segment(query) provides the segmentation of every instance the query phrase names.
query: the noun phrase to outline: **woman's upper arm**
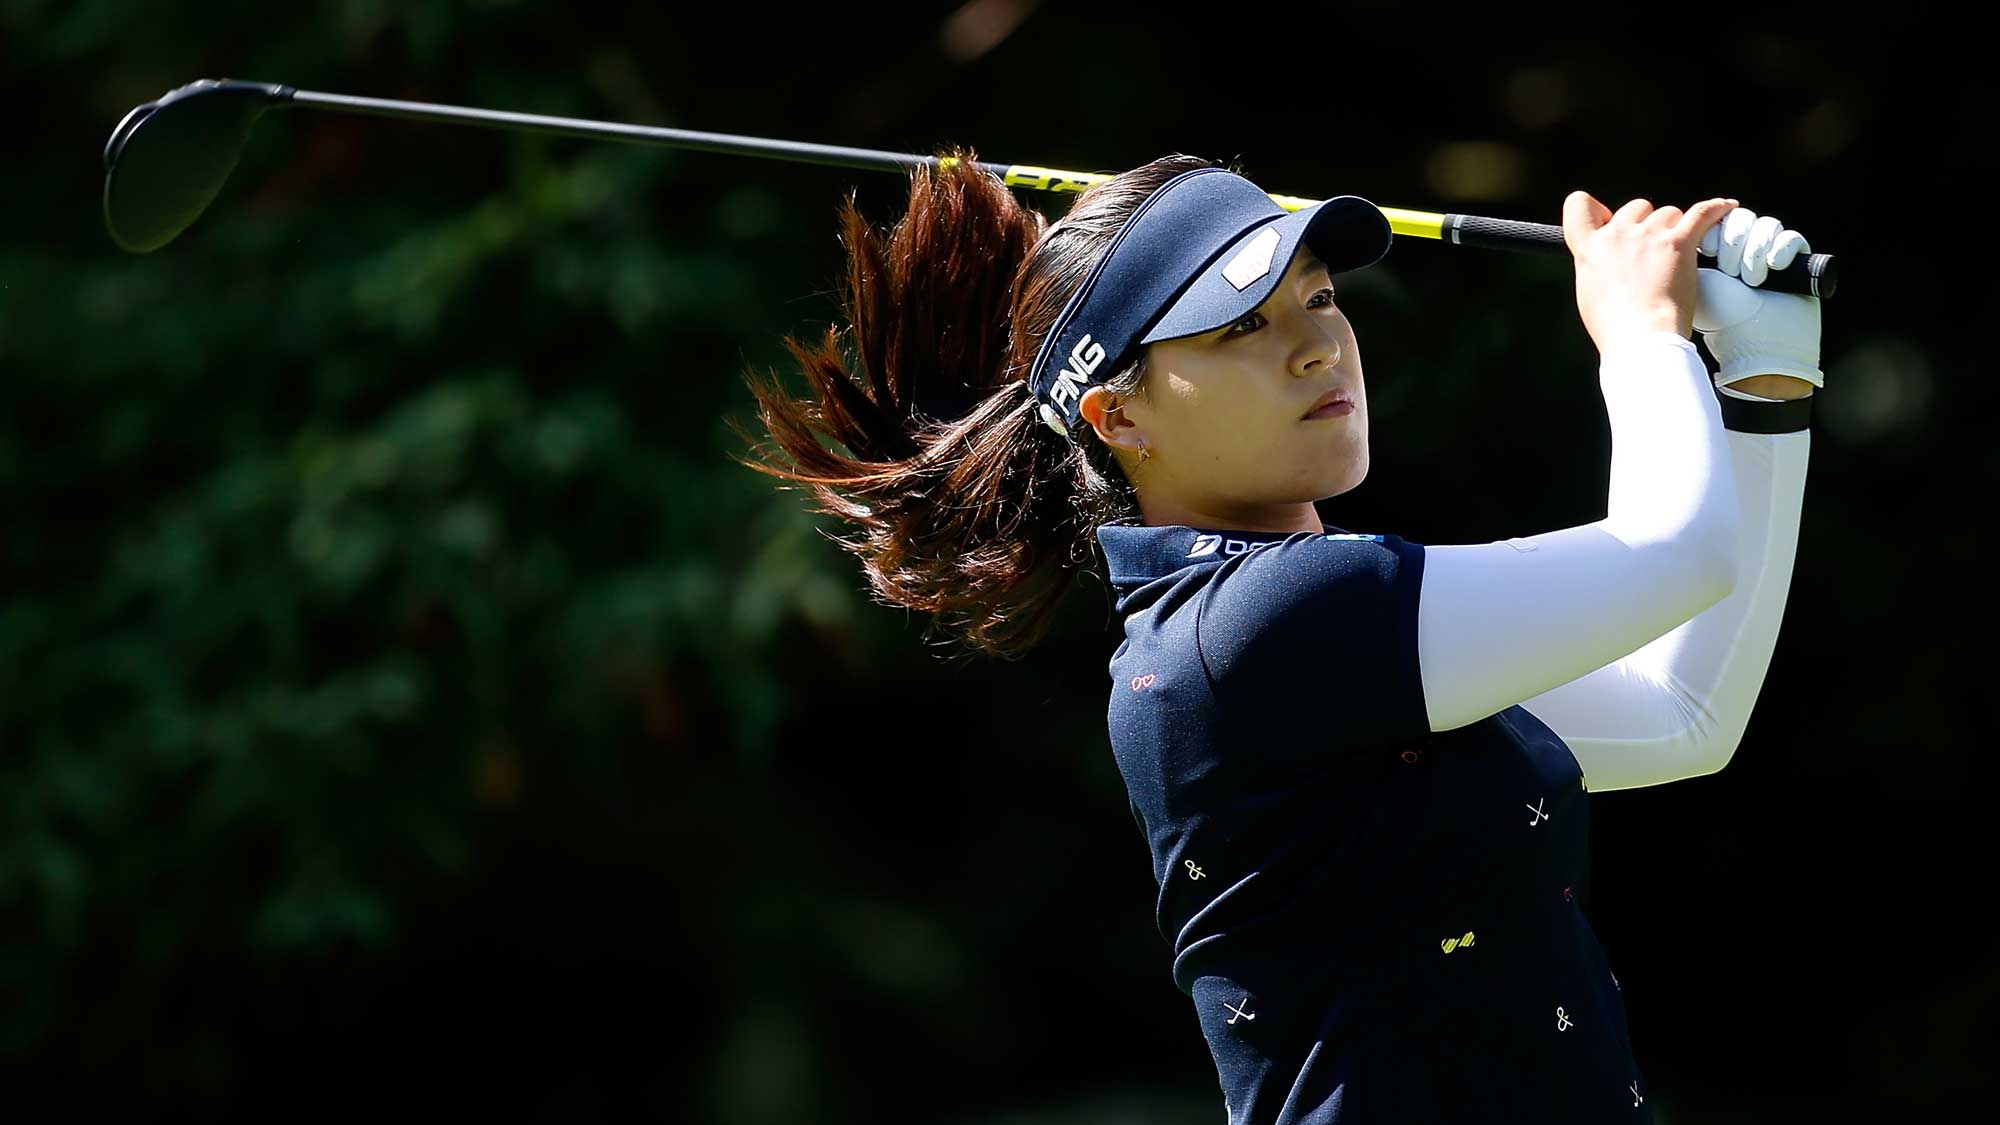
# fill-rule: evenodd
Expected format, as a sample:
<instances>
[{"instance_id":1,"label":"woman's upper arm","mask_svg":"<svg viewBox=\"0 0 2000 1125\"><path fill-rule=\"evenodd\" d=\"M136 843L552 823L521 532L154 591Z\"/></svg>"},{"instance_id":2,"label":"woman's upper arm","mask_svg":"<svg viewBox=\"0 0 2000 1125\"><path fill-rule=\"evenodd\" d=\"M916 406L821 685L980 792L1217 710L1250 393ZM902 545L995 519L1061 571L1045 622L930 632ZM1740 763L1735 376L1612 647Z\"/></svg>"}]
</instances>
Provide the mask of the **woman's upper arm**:
<instances>
[{"instance_id":1,"label":"woman's upper arm","mask_svg":"<svg viewBox=\"0 0 2000 1125\"><path fill-rule=\"evenodd\" d=\"M1513 540L1476 545L1423 545L1393 536L1316 535L1299 537L1252 551L1222 564L1197 602L1196 642L1219 699L1238 701L1254 709L1303 708L1321 715L1353 745L1390 741L1466 725L1551 690L1633 652L1729 595L1735 582L1734 564L1695 542L1668 539L1627 542L1599 523Z\"/></svg>"},{"instance_id":2,"label":"woman's upper arm","mask_svg":"<svg viewBox=\"0 0 2000 1125\"><path fill-rule=\"evenodd\" d=\"M1418 598L1425 568L1425 547L1391 535L1342 535L1302 535L1236 556L1217 569L1197 603L1196 641L1218 699L1244 706L1250 716L1297 714L1323 720L1345 745L1359 746L1423 735L1430 730L1418 661Z\"/></svg>"}]
</instances>

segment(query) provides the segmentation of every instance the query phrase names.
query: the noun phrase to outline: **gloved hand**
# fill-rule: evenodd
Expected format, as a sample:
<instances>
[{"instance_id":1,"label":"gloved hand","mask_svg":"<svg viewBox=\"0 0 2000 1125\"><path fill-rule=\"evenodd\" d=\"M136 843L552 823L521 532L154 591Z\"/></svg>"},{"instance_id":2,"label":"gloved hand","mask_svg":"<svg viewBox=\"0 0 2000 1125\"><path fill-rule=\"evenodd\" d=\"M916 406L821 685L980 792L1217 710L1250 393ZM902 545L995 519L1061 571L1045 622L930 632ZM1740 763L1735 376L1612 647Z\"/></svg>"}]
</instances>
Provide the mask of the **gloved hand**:
<instances>
[{"instance_id":1,"label":"gloved hand","mask_svg":"<svg viewBox=\"0 0 2000 1125\"><path fill-rule=\"evenodd\" d=\"M1693 324L1720 365L1714 381L1720 386L1763 374L1790 375L1822 388L1824 376L1819 367L1820 335L1820 300L1815 297L1757 289L1768 278L1770 270L1788 268L1794 259L1811 252L1808 242L1799 232L1784 229L1781 222L1738 207L1706 233L1699 252L1716 258L1716 268L1697 269L1697 300Z\"/></svg>"}]
</instances>

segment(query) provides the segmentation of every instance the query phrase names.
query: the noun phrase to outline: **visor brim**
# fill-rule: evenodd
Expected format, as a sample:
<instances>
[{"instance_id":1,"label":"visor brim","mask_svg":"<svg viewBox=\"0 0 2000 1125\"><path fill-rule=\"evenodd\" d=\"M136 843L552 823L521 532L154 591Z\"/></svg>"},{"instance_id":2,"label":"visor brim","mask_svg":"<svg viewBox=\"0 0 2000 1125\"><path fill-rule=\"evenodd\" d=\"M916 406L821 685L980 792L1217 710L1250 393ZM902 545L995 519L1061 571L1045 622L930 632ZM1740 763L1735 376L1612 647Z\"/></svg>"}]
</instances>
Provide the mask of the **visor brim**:
<instances>
[{"instance_id":1,"label":"visor brim","mask_svg":"<svg viewBox=\"0 0 2000 1125\"><path fill-rule=\"evenodd\" d=\"M1264 304L1287 274L1301 244L1309 248L1332 273L1350 272L1377 263L1389 250L1394 236L1388 220L1374 204L1358 196L1340 196L1248 229L1213 259L1138 342L1143 344L1204 334L1230 325ZM1240 289L1236 282L1263 263L1272 231L1278 240L1268 251L1268 266Z\"/></svg>"}]
</instances>

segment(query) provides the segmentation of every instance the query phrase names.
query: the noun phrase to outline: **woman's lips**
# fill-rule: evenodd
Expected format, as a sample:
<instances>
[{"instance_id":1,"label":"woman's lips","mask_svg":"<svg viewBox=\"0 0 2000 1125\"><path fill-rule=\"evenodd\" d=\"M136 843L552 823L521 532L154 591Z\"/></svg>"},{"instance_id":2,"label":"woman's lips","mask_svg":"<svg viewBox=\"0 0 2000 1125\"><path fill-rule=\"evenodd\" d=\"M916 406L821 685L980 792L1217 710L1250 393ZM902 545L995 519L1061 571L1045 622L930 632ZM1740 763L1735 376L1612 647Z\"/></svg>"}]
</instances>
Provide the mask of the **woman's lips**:
<instances>
[{"instance_id":1,"label":"woman's lips","mask_svg":"<svg viewBox=\"0 0 2000 1125\"><path fill-rule=\"evenodd\" d=\"M1304 420L1313 420L1345 416L1353 413L1354 409L1353 403L1345 400L1340 400L1318 408L1306 415Z\"/></svg>"}]
</instances>

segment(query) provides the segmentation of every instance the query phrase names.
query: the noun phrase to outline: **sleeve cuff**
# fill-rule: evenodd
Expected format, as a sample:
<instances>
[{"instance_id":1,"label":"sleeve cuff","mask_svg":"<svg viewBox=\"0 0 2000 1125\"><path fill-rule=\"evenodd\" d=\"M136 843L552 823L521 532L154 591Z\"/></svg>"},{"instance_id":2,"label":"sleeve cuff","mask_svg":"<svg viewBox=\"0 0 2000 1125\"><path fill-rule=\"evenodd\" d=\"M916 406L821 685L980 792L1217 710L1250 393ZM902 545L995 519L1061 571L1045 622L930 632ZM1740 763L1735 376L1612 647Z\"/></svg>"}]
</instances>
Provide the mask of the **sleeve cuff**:
<instances>
[{"instance_id":1,"label":"sleeve cuff","mask_svg":"<svg viewBox=\"0 0 2000 1125\"><path fill-rule=\"evenodd\" d=\"M1717 396L1724 429L1736 432L1771 434L1793 433L1808 430L1816 394L1789 400L1768 399L1723 387L1717 387Z\"/></svg>"}]
</instances>

